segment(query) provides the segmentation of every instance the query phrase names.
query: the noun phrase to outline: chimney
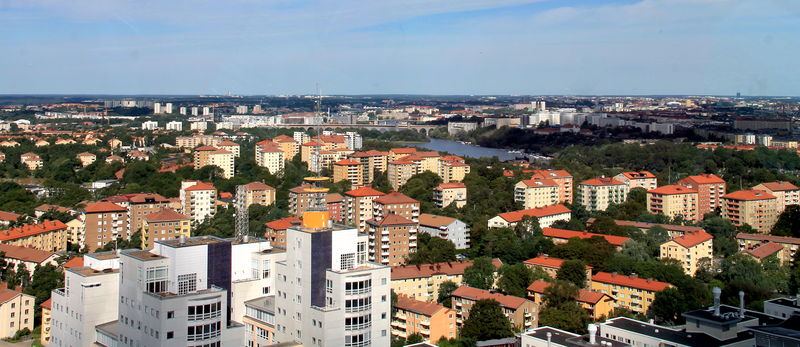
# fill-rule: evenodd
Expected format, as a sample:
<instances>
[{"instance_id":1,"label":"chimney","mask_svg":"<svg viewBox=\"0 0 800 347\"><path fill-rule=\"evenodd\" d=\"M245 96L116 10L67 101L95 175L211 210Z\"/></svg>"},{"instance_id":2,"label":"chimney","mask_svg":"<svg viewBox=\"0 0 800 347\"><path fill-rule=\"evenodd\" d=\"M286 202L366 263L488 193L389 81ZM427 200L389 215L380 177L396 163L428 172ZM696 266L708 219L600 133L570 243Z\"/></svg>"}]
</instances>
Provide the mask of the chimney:
<instances>
[{"instance_id":1,"label":"chimney","mask_svg":"<svg viewBox=\"0 0 800 347\"><path fill-rule=\"evenodd\" d=\"M595 345L596 343L597 327L595 324L589 324L588 327L589 341L590 345Z\"/></svg>"},{"instance_id":2,"label":"chimney","mask_svg":"<svg viewBox=\"0 0 800 347\"><path fill-rule=\"evenodd\" d=\"M638 274L634 273L633 272L630 276L631 279L634 279L638 278Z\"/></svg>"},{"instance_id":3,"label":"chimney","mask_svg":"<svg viewBox=\"0 0 800 347\"><path fill-rule=\"evenodd\" d=\"M185 235L181 234L179 237L178 242L179 240L179 245L185 245L186 241L186 239Z\"/></svg>"},{"instance_id":4,"label":"chimney","mask_svg":"<svg viewBox=\"0 0 800 347\"><path fill-rule=\"evenodd\" d=\"M249 235L244 235L242 239L243 241L243 243L248 243L249 241Z\"/></svg>"},{"instance_id":5,"label":"chimney","mask_svg":"<svg viewBox=\"0 0 800 347\"><path fill-rule=\"evenodd\" d=\"M721 290L719 287L715 287L711 289L714 296L714 311L713 315L716 316L720 316L720 300Z\"/></svg>"},{"instance_id":6,"label":"chimney","mask_svg":"<svg viewBox=\"0 0 800 347\"><path fill-rule=\"evenodd\" d=\"M744 298L745 294L744 291L739 291L739 310L739 314L740 318L744 318L745 316L745 309Z\"/></svg>"}]
</instances>

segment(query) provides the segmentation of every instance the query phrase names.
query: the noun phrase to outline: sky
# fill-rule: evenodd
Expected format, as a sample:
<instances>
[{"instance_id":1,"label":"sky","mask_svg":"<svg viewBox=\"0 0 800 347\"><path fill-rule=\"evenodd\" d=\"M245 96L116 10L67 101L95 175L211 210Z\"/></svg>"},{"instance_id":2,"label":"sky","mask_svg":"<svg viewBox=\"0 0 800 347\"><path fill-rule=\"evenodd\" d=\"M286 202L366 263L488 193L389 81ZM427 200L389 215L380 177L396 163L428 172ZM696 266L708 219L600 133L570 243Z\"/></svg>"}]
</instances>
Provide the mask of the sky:
<instances>
[{"instance_id":1,"label":"sky","mask_svg":"<svg viewBox=\"0 0 800 347\"><path fill-rule=\"evenodd\" d=\"M800 95L800 4L793 0L341 0L0 0L0 94L230 94L249 95L315 94L318 86L321 94L628 95L670 94L677 95Z\"/></svg>"}]
</instances>

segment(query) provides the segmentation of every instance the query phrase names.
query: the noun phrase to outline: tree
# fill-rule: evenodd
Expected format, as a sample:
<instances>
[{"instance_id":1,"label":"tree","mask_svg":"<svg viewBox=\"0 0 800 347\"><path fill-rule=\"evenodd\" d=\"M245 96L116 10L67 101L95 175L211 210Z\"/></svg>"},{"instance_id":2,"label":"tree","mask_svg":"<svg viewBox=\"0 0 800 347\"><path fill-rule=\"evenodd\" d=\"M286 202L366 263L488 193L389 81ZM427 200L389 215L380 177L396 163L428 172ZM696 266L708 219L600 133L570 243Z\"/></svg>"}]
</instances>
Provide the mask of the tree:
<instances>
[{"instance_id":1,"label":"tree","mask_svg":"<svg viewBox=\"0 0 800 347\"><path fill-rule=\"evenodd\" d=\"M683 321L681 314L688 310L685 304L685 296L676 288L667 288L662 291L656 293L655 298L649 309L649 315L655 318L656 321L668 324L678 324Z\"/></svg>"},{"instance_id":2,"label":"tree","mask_svg":"<svg viewBox=\"0 0 800 347\"><path fill-rule=\"evenodd\" d=\"M480 257L482 258L475 259L472 265L468 267L464 270L463 279L464 283L470 287L488 290L492 288L494 283L494 274L496 270L491 258L485 257Z\"/></svg>"},{"instance_id":3,"label":"tree","mask_svg":"<svg viewBox=\"0 0 800 347\"><path fill-rule=\"evenodd\" d=\"M587 274L586 273L586 266L584 262L577 259L564 261L558 271L556 277L557 280L562 280L567 281L575 285L580 288L586 287Z\"/></svg>"},{"instance_id":4,"label":"tree","mask_svg":"<svg viewBox=\"0 0 800 347\"><path fill-rule=\"evenodd\" d=\"M451 298L453 290L454 292L459 286L454 282L450 280L446 280L440 284L437 294L437 302L445 306L446 307L451 308L452 303Z\"/></svg>"},{"instance_id":5,"label":"tree","mask_svg":"<svg viewBox=\"0 0 800 347\"><path fill-rule=\"evenodd\" d=\"M558 280L545 289L544 298L545 308L540 311L540 324L578 333L584 333L587 325L590 319L588 312L581 307L575 300L579 292L579 288L572 283L567 281Z\"/></svg>"},{"instance_id":6,"label":"tree","mask_svg":"<svg viewBox=\"0 0 800 347\"><path fill-rule=\"evenodd\" d=\"M776 223L773 227L771 233L774 235L783 236L800 237L800 205L788 205L780 215Z\"/></svg>"},{"instance_id":7,"label":"tree","mask_svg":"<svg viewBox=\"0 0 800 347\"><path fill-rule=\"evenodd\" d=\"M572 238L566 243L555 246L550 252L552 256L563 259L580 259L590 266L597 269L603 269L605 265L613 256L616 252L615 247L608 242L605 238L598 236L594 236L588 239Z\"/></svg>"},{"instance_id":8,"label":"tree","mask_svg":"<svg viewBox=\"0 0 800 347\"><path fill-rule=\"evenodd\" d=\"M427 233L418 233L418 246L416 251L410 254L406 262L408 264L414 264L416 265L423 264L456 261L456 251L455 246L451 241L437 237L433 237Z\"/></svg>"},{"instance_id":9,"label":"tree","mask_svg":"<svg viewBox=\"0 0 800 347\"><path fill-rule=\"evenodd\" d=\"M419 333L416 333L409 335L407 339L406 340L406 344L412 344L419 343L424 341L424 338Z\"/></svg>"},{"instance_id":10,"label":"tree","mask_svg":"<svg viewBox=\"0 0 800 347\"><path fill-rule=\"evenodd\" d=\"M474 339L478 341L510 337L514 337L514 332L510 323L504 314L500 305L497 301L489 299L483 299L475 302L470 311L469 316L465 322L460 332L461 336Z\"/></svg>"},{"instance_id":11,"label":"tree","mask_svg":"<svg viewBox=\"0 0 800 347\"><path fill-rule=\"evenodd\" d=\"M17 279L16 281L22 288L26 288L30 285L31 279L31 275L26 266L22 263L17 263L16 275Z\"/></svg>"},{"instance_id":12,"label":"tree","mask_svg":"<svg viewBox=\"0 0 800 347\"><path fill-rule=\"evenodd\" d=\"M534 280L534 274L524 263L517 263L519 264L507 265L509 264L503 265L500 269L500 277L497 284L498 288L507 294L523 298L527 297L527 288Z\"/></svg>"}]
</instances>

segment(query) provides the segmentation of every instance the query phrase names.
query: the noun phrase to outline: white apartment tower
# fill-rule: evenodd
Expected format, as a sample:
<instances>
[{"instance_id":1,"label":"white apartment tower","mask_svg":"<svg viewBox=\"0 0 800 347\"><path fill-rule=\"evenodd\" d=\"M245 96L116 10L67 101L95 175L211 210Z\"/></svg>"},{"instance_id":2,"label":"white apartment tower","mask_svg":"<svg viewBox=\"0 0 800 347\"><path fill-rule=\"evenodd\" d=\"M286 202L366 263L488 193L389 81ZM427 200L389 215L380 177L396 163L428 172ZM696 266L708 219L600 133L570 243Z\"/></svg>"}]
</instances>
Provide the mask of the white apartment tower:
<instances>
[{"instance_id":1,"label":"white apartment tower","mask_svg":"<svg viewBox=\"0 0 800 347\"><path fill-rule=\"evenodd\" d=\"M180 107L179 110L179 114L183 115L187 115L187 107Z\"/></svg>"},{"instance_id":2,"label":"white apartment tower","mask_svg":"<svg viewBox=\"0 0 800 347\"><path fill-rule=\"evenodd\" d=\"M162 110L161 103L154 103L153 106L153 113L156 114L161 114L162 112Z\"/></svg>"},{"instance_id":3,"label":"white apartment tower","mask_svg":"<svg viewBox=\"0 0 800 347\"><path fill-rule=\"evenodd\" d=\"M164 109L164 113L171 114L173 113L173 104L171 103L166 103Z\"/></svg>"},{"instance_id":4,"label":"white apartment tower","mask_svg":"<svg viewBox=\"0 0 800 347\"><path fill-rule=\"evenodd\" d=\"M280 342L296 341L308 346L351 347L390 346L390 267L367 261L368 236L349 226L331 224L328 214L324 209L315 208L304 213L303 226L291 227L286 231L286 260L277 264L275 307L275 341Z\"/></svg>"}]
</instances>

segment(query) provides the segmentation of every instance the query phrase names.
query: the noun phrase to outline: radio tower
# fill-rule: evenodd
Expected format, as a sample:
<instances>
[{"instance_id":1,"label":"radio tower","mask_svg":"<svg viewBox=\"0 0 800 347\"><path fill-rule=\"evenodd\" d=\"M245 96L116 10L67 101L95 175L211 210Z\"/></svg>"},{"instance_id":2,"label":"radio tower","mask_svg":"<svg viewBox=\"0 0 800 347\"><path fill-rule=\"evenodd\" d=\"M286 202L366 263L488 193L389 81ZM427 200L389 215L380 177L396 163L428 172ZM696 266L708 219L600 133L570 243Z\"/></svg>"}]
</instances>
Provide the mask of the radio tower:
<instances>
[{"instance_id":1,"label":"radio tower","mask_svg":"<svg viewBox=\"0 0 800 347\"><path fill-rule=\"evenodd\" d=\"M248 235L249 229L249 221L248 210L246 204L246 189L245 185L239 185L236 187L235 204L235 225L236 241L242 241Z\"/></svg>"}]
</instances>

